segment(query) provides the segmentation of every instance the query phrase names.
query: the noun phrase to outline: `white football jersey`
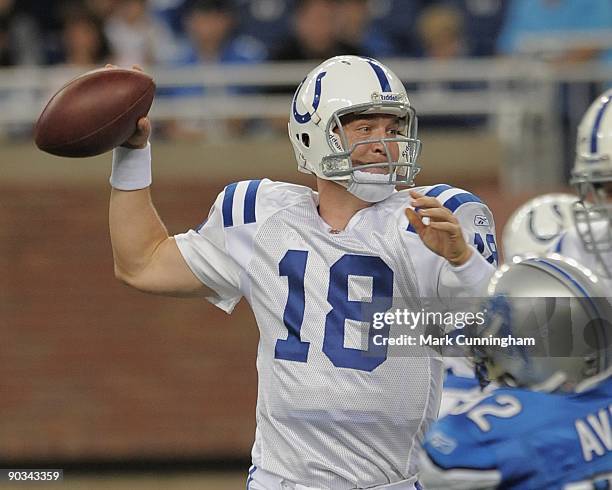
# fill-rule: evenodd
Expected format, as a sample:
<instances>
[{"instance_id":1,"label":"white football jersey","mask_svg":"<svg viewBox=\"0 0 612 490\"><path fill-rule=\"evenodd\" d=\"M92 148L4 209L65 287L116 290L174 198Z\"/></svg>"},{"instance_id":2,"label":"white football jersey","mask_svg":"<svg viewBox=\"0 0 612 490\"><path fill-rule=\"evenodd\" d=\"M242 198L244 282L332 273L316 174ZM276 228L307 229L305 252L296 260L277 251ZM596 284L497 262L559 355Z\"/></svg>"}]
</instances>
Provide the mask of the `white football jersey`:
<instances>
[{"instance_id":1,"label":"white football jersey","mask_svg":"<svg viewBox=\"0 0 612 490\"><path fill-rule=\"evenodd\" d=\"M561 235L551 251L558 253L566 257L572 258L595 273L607 286L607 290L612 290L612 278L607 277L604 270L595 254L586 250L575 227L573 227ZM606 266L607 270L612 272L612 252L605 252L600 254ZM594 223L593 228L596 235L605 231L606 223Z\"/></svg>"},{"instance_id":2,"label":"white football jersey","mask_svg":"<svg viewBox=\"0 0 612 490\"><path fill-rule=\"evenodd\" d=\"M467 239L481 251L461 267L453 268L447 261L426 248L403 214L411 199L406 191L396 192L390 198L357 212L343 231L331 230L318 213L318 196L310 188L267 180L232 183L219 195L204 224L174 238L189 267L200 280L218 294L209 300L229 313L243 295L252 307L260 332L257 363L258 374L257 429L252 455L254 466L306 486L338 490L367 487L400 481L417 474L416 452L425 432L438 413L443 372L442 360L432 355L394 356L391 348L373 345L373 329L364 320L364 307L373 302L384 311L393 305L393 297L418 310L421 297L477 296L488 282L496 256L493 218L488 208L476 196L447 185L419 188L421 192L437 197L460 218Z\"/></svg>"}]
</instances>

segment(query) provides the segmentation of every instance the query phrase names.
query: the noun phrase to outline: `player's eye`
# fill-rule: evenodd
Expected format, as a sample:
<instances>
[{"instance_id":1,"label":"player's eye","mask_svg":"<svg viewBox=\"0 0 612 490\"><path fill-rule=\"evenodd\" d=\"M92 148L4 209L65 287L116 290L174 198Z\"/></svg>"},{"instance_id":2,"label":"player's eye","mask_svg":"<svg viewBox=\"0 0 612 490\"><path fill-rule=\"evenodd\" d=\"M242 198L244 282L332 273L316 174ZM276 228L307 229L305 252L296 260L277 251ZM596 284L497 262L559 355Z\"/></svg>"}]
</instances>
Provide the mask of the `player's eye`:
<instances>
[{"instance_id":1,"label":"player's eye","mask_svg":"<svg viewBox=\"0 0 612 490\"><path fill-rule=\"evenodd\" d=\"M390 135L397 136L399 133L399 129L397 128L392 128L387 131Z\"/></svg>"}]
</instances>

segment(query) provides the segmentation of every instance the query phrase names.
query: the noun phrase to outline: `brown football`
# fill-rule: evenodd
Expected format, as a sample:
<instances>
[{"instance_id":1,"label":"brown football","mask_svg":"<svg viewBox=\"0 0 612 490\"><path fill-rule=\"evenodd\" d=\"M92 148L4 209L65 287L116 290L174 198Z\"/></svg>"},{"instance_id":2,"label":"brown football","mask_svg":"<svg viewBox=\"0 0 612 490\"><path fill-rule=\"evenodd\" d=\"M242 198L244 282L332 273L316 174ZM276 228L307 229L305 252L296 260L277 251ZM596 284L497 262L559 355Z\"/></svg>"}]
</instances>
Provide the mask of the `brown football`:
<instances>
[{"instance_id":1,"label":"brown football","mask_svg":"<svg viewBox=\"0 0 612 490\"><path fill-rule=\"evenodd\" d=\"M151 77L142 72L135 70L112 68L105 68L88 72L72 80L62 87L49 101L39 117L35 129L35 143L39 149L55 155L69 157L88 157L104 153L124 143L133 133L140 118L147 115L155 95L155 83Z\"/></svg>"}]
</instances>

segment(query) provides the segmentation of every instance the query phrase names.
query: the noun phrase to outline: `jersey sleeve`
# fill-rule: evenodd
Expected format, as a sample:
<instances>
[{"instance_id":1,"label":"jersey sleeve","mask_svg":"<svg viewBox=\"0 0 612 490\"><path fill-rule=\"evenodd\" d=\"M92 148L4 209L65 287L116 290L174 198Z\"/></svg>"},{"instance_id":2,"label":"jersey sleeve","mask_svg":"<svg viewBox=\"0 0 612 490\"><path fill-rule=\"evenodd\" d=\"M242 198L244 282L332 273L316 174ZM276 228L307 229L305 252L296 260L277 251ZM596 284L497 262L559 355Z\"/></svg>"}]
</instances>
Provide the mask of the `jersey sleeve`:
<instances>
[{"instance_id":1,"label":"jersey sleeve","mask_svg":"<svg viewBox=\"0 0 612 490\"><path fill-rule=\"evenodd\" d=\"M423 195L437 198L442 205L452 212L460 223L466 242L475 248L478 254L473 254L466 264L456 267L445 261L440 270L438 280L437 290L440 297L476 297L483 294L483 289L488 283L497 265L497 249L495 237L495 226L493 216L487 205L477 196L465 190L445 184L433 185L419 190Z\"/></svg>"},{"instance_id":2,"label":"jersey sleeve","mask_svg":"<svg viewBox=\"0 0 612 490\"><path fill-rule=\"evenodd\" d=\"M498 254L494 219L492 213L486 204L480 202L479 198L470 194L476 201L467 202L464 204L459 204L454 213L460 223L467 243L471 245L491 264L497 268L498 262Z\"/></svg>"},{"instance_id":3,"label":"jersey sleeve","mask_svg":"<svg viewBox=\"0 0 612 490\"><path fill-rule=\"evenodd\" d=\"M462 228L466 242L471 245L491 264L495 267L498 265L498 254L496 240L495 226L493 214L486 204L476 195L465 190L445 184L439 184L418 189L423 195L437 198L442 205L452 212L458 220ZM411 232L411 226L407 229Z\"/></svg>"},{"instance_id":4,"label":"jersey sleeve","mask_svg":"<svg viewBox=\"0 0 612 490\"><path fill-rule=\"evenodd\" d=\"M200 281L215 292L215 296L207 297L210 302L227 312L230 313L241 298L240 284L241 268L233 258L228 251L223 224L223 203L227 191L227 187L217 198L209 213L208 218L199 226L184 233L179 234L174 237L178 247L189 268Z\"/></svg>"},{"instance_id":5,"label":"jersey sleeve","mask_svg":"<svg viewBox=\"0 0 612 490\"><path fill-rule=\"evenodd\" d=\"M196 228L175 236L176 243L187 264L199 280L215 292L215 296L208 298L212 303L229 313L243 296L250 300L250 285L249 266L253 256L257 231L264 222L291 199L293 186L280 182L273 182L267 179L243 181L230 184L219 194L206 220Z\"/></svg>"}]
</instances>

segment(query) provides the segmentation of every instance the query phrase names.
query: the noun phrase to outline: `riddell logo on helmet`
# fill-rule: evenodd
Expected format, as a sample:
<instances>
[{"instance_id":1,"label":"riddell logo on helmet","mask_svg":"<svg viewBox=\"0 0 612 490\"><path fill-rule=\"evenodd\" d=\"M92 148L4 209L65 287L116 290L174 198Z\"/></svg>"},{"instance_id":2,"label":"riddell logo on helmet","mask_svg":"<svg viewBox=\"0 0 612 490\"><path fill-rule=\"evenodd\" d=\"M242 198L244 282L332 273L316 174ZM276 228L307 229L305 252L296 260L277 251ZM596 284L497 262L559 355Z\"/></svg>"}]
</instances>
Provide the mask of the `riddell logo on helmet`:
<instances>
[{"instance_id":1,"label":"riddell logo on helmet","mask_svg":"<svg viewBox=\"0 0 612 490\"><path fill-rule=\"evenodd\" d=\"M334 134L330 137L330 141L337 151L342 151L343 149L340 140L338 136Z\"/></svg>"},{"instance_id":2,"label":"riddell logo on helmet","mask_svg":"<svg viewBox=\"0 0 612 490\"><path fill-rule=\"evenodd\" d=\"M404 102L405 98L404 94L398 93L384 93L374 92L370 95L373 102Z\"/></svg>"}]
</instances>

